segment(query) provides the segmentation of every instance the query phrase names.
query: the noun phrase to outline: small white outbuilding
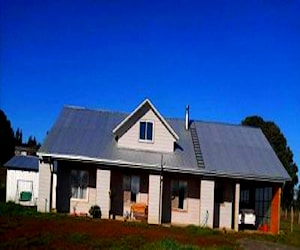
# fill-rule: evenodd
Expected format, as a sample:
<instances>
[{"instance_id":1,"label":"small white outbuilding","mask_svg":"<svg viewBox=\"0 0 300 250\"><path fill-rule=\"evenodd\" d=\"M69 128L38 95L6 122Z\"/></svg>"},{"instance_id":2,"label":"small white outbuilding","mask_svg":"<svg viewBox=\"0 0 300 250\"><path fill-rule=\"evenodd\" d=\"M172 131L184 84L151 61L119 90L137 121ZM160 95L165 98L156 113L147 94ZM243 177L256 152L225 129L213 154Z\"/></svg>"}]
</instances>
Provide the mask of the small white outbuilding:
<instances>
[{"instance_id":1,"label":"small white outbuilding","mask_svg":"<svg viewBox=\"0 0 300 250\"><path fill-rule=\"evenodd\" d=\"M37 201L38 197L39 183L39 159L37 156L21 155L16 155L3 165L7 168L6 183L6 202L13 201L11 202L17 203L28 206L36 206ZM56 175L54 173L53 186L56 187Z\"/></svg>"}]
</instances>

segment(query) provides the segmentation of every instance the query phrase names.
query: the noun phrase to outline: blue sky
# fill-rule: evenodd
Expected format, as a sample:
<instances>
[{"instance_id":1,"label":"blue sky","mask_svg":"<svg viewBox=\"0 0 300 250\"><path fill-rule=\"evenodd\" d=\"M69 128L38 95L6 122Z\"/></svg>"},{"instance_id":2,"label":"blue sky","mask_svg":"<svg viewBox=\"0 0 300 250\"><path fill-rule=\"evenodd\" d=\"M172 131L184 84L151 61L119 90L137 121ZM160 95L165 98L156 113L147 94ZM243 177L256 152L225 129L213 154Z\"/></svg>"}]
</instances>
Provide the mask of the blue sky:
<instances>
[{"instance_id":1,"label":"blue sky","mask_svg":"<svg viewBox=\"0 0 300 250\"><path fill-rule=\"evenodd\" d=\"M277 123L286 137L289 145L293 151L295 160L300 168L300 28L300 1L289 0L239 1L122 1L115 0L91 1L8 1L0 0L1 22L1 60L0 105L10 120L14 129L21 128L25 139L34 134L41 143L64 105L82 106L92 108L130 112L147 96L165 117L184 117L185 104L190 104L191 119L239 124L241 120L250 115L257 115Z\"/></svg>"}]
</instances>

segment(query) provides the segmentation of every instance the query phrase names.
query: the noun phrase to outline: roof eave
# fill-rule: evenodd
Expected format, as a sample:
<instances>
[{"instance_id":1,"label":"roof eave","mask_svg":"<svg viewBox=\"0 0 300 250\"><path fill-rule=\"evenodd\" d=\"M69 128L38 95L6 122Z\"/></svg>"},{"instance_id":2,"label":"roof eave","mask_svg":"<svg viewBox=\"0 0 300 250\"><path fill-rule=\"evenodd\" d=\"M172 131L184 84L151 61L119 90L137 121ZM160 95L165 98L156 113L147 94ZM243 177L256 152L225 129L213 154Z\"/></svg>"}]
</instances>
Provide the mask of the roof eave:
<instances>
[{"instance_id":1,"label":"roof eave","mask_svg":"<svg viewBox=\"0 0 300 250\"><path fill-rule=\"evenodd\" d=\"M113 165L117 165L121 167L139 168L143 167L144 169L156 171L161 171L161 167L160 163L154 164L147 164L143 163L131 162L120 160L115 160L96 158L77 155L60 154L52 153L39 152L38 155L40 158L45 157L51 157L57 160L67 160L85 162L89 162L101 164L109 166ZM169 172L173 172L187 174L202 175L206 177L219 177L236 179L249 180L264 181L278 183L283 183L290 180L290 178L274 177L266 176L248 175L237 173L228 173L216 171L209 171L205 169L201 169L187 168L185 169L177 167L169 166L163 166L163 171Z\"/></svg>"},{"instance_id":2,"label":"roof eave","mask_svg":"<svg viewBox=\"0 0 300 250\"><path fill-rule=\"evenodd\" d=\"M41 158L46 157L50 157L57 160L67 160L85 162L89 162L107 165L130 166L128 167L138 168L142 167L146 169L153 170L157 170L159 165L158 164L154 164L136 163L120 160L116 160L97 158L84 156L78 155L73 155L63 154L51 153L39 152L38 155Z\"/></svg>"},{"instance_id":3,"label":"roof eave","mask_svg":"<svg viewBox=\"0 0 300 250\"><path fill-rule=\"evenodd\" d=\"M207 176L208 177L221 177L237 179L248 180L266 181L271 182L277 182L283 183L291 180L290 178L274 177L266 176L260 175L262 176L253 175L249 175L238 173L228 173L217 171L210 171L203 169L184 169L173 167L164 166L164 170L166 171L184 173Z\"/></svg>"}]
</instances>

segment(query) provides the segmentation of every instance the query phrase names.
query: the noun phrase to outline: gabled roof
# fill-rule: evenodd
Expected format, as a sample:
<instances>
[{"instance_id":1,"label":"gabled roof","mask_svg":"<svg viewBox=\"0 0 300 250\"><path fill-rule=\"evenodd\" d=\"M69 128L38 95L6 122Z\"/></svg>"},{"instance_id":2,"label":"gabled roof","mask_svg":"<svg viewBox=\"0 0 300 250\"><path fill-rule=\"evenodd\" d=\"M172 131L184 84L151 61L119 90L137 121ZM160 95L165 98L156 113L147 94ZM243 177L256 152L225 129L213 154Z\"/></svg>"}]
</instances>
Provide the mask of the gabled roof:
<instances>
[{"instance_id":1,"label":"gabled roof","mask_svg":"<svg viewBox=\"0 0 300 250\"><path fill-rule=\"evenodd\" d=\"M205 176L218 176L234 178L283 182L290 179L287 173L260 129L242 126L194 121L196 127L203 156L205 168L199 168L196 161L195 154L190 132L185 130L185 119L165 119L172 127L178 136L174 153L164 153L118 148L113 130L119 126L128 115L123 113L65 107L54 124L41 147L38 154L42 156L50 156L56 159L67 159L106 164L150 169L160 171L161 167L161 155L163 155L164 169L168 171L197 174Z\"/></svg>"},{"instance_id":2,"label":"gabled roof","mask_svg":"<svg viewBox=\"0 0 300 250\"><path fill-rule=\"evenodd\" d=\"M158 111L150 101L149 99L145 99L141 104L120 123L113 129L113 133L119 137L123 135L137 120L139 118L143 115L150 109L153 111L163 124L166 128L169 131L176 141L180 138L178 136L176 133L168 123ZM137 119L134 119L135 116L137 116Z\"/></svg>"},{"instance_id":3,"label":"gabled roof","mask_svg":"<svg viewBox=\"0 0 300 250\"><path fill-rule=\"evenodd\" d=\"M12 157L9 161L4 164L4 168L5 167L8 169L22 170L33 171L38 172L39 164L39 158L35 156L22 155L19 155Z\"/></svg>"}]
</instances>

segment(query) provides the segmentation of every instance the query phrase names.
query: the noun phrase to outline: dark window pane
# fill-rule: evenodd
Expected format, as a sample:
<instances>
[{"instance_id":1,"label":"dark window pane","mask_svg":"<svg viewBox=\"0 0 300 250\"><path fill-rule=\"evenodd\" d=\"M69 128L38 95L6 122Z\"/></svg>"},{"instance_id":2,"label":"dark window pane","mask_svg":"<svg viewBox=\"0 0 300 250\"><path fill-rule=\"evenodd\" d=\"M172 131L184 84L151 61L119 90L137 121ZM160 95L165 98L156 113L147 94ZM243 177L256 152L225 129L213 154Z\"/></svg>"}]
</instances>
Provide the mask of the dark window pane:
<instances>
[{"instance_id":1,"label":"dark window pane","mask_svg":"<svg viewBox=\"0 0 300 250\"><path fill-rule=\"evenodd\" d=\"M123 177L123 189L127 191L129 191L131 188L131 180L130 176L126 175Z\"/></svg>"},{"instance_id":2,"label":"dark window pane","mask_svg":"<svg viewBox=\"0 0 300 250\"><path fill-rule=\"evenodd\" d=\"M148 122L147 125L147 140L152 140L153 136L153 124L150 122Z\"/></svg>"},{"instance_id":3,"label":"dark window pane","mask_svg":"<svg viewBox=\"0 0 300 250\"><path fill-rule=\"evenodd\" d=\"M136 193L131 192L131 202L136 202Z\"/></svg>"},{"instance_id":4,"label":"dark window pane","mask_svg":"<svg viewBox=\"0 0 300 250\"><path fill-rule=\"evenodd\" d=\"M84 170L72 170L71 173L71 186L72 198L85 199L87 196L88 178L88 172Z\"/></svg>"},{"instance_id":5,"label":"dark window pane","mask_svg":"<svg viewBox=\"0 0 300 250\"><path fill-rule=\"evenodd\" d=\"M146 138L146 122L140 122L140 139L145 140Z\"/></svg>"}]
</instances>

